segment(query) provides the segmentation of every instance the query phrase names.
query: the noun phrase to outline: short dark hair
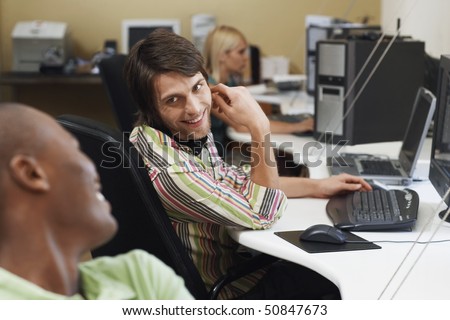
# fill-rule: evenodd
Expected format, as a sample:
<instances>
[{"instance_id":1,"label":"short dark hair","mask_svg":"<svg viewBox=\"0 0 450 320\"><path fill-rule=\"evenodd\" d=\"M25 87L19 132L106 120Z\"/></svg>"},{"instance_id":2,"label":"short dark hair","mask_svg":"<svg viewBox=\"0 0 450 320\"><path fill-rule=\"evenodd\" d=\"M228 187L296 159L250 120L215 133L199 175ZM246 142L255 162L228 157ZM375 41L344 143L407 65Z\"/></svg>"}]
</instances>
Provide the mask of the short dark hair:
<instances>
[{"instance_id":1,"label":"short dark hair","mask_svg":"<svg viewBox=\"0 0 450 320\"><path fill-rule=\"evenodd\" d=\"M163 29L157 29L134 45L130 51L124 69L125 75L130 91L139 107L137 125L145 124L158 128L163 125L157 107L155 81L155 76L171 72L176 72L191 77L200 72L201 72L207 81L208 75L204 67L204 62L201 54L190 41L170 31Z\"/></svg>"}]
</instances>

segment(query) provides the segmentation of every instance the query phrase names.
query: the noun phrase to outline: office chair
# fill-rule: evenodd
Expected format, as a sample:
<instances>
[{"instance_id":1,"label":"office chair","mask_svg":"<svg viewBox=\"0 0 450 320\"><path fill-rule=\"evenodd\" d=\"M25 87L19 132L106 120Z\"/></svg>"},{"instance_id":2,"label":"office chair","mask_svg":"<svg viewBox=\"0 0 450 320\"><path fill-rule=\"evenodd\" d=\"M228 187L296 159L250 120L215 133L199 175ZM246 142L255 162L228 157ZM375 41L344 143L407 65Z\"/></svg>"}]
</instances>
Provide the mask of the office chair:
<instances>
[{"instance_id":1,"label":"office chair","mask_svg":"<svg viewBox=\"0 0 450 320\"><path fill-rule=\"evenodd\" d=\"M127 55L122 54L118 54L111 57L107 58L101 60L98 65L103 85L107 92L108 97L119 128L122 132L126 132L128 133L132 131L136 119L136 115L138 108L129 91L123 72L124 67Z\"/></svg>"},{"instance_id":2,"label":"office chair","mask_svg":"<svg viewBox=\"0 0 450 320\"><path fill-rule=\"evenodd\" d=\"M237 82L241 82L247 85L253 85L261 83L262 79L261 78L261 59L260 50L258 46L249 44L247 54L248 62L246 67L242 75L242 79L237 79Z\"/></svg>"},{"instance_id":3,"label":"office chair","mask_svg":"<svg viewBox=\"0 0 450 320\"><path fill-rule=\"evenodd\" d=\"M261 56L259 47L254 45L250 45L249 47L250 53L250 58L251 78L252 84L257 84L261 83Z\"/></svg>"},{"instance_id":4,"label":"office chair","mask_svg":"<svg viewBox=\"0 0 450 320\"><path fill-rule=\"evenodd\" d=\"M62 115L57 118L58 122L76 137L79 141L81 149L93 160L99 173L105 198L111 203L112 213L118 222L119 230L115 237L108 243L92 251L92 257L108 255L112 256L139 248L153 254L170 266L179 275L184 279L186 287L196 299L215 299L225 285L251 272L278 260L277 258L263 254L259 255L245 263L231 269L216 282L212 289L208 292L193 262L187 253L172 226L169 218L164 209L141 158L136 150L128 140L126 135L100 122L74 115Z\"/></svg>"}]
</instances>

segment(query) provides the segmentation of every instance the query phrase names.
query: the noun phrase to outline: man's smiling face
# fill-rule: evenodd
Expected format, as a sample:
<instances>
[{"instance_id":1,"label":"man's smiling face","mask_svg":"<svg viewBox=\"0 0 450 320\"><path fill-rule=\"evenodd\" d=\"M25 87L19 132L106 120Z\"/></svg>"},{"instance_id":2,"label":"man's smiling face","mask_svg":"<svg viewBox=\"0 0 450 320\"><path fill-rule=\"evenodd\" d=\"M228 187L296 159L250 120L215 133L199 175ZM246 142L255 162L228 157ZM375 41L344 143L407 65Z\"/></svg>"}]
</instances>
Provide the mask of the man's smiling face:
<instances>
[{"instance_id":1,"label":"man's smiling face","mask_svg":"<svg viewBox=\"0 0 450 320\"><path fill-rule=\"evenodd\" d=\"M158 110L164 125L170 130L173 135L177 135L182 140L197 140L206 136L210 130L210 113L212 101L210 89L204 77L200 72L191 77L187 77L181 74L173 72L158 75L155 81L156 91L158 94Z\"/></svg>"}]
</instances>

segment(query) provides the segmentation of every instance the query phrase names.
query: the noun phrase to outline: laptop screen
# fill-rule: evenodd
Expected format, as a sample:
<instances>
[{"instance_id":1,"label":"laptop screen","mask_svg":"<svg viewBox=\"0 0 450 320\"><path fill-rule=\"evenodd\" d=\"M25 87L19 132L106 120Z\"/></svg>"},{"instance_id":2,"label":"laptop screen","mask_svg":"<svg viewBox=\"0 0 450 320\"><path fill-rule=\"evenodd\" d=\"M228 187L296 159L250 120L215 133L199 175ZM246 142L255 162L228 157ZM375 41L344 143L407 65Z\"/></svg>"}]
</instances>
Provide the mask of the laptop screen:
<instances>
[{"instance_id":1,"label":"laptop screen","mask_svg":"<svg viewBox=\"0 0 450 320\"><path fill-rule=\"evenodd\" d=\"M412 112L412 115L410 119L400 153L399 159L404 169L408 174L412 174L411 170L415 165L419 156L419 152L426 136L429 126L433 116L435 105L435 98L431 92L423 88L420 88L417 94Z\"/></svg>"}]
</instances>

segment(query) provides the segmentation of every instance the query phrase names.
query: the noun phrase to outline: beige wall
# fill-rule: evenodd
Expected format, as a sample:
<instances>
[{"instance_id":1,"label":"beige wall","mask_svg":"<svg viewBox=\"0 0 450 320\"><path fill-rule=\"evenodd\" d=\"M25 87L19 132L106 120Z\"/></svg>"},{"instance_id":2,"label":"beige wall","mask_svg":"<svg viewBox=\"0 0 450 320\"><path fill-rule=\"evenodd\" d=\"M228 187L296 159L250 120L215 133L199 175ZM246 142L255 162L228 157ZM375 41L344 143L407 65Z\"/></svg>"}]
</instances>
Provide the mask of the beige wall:
<instances>
[{"instance_id":1,"label":"beige wall","mask_svg":"<svg viewBox=\"0 0 450 320\"><path fill-rule=\"evenodd\" d=\"M396 25L395 21L397 18L401 19L401 35L411 35L415 39L425 42L425 49L427 53L437 58L442 54L446 54L450 53L450 19L447 18L450 11L450 1L446 0L381 0L382 20L383 30L388 33L394 34L396 30Z\"/></svg>"},{"instance_id":2,"label":"beige wall","mask_svg":"<svg viewBox=\"0 0 450 320\"><path fill-rule=\"evenodd\" d=\"M12 64L11 31L17 21L36 20L66 21L69 25L75 54L80 57L88 59L97 51L101 49L105 39L116 39L120 45L121 23L122 19L145 18L175 18L181 20L181 34L191 40L190 18L193 14L206 13L215 15L219 24L229 24L241 29L251 43L258 45L264 55L282 55L291 59L291 71L304 72L305 29L304 24L305 14L318 14L335 16L359 23L363 17L368 16L371 24L380 24L380 0L215 0L66 0L0 0L0 39L1 43L0 66L1 70L9 70ZM97 103L107 103L104 97L97 97Z\"/></svg>"},{"instance_id":3,"label":"beige wall","mask_svg":"<svg viewBox=\"0 0 450 320\"><path fill-rule=\"evenodd\" d=\"M17 21L38 19L67 22L72 32L75 53L88 59L93 53L101 48L105 39L116 39L120 42L121 23L122 19L143 18L175 18L181 20L182 35L191 39L190 18L194 13L207 13L215 15L219 24L229 24L241 29L252 43L259 45L265 55L283 55L289 57L294 65L303 68L305 34L304 21L306 14L321 14L341 17L345 16L352 21L359 21L365 16L369 16L372 23L380 23L380 0L235 0L75 0L1 0L2 6L0 13L2 54L3 60L1 64L4 68L10 67L12 59L10 34Z\"/></svg>"}]
</instances>

